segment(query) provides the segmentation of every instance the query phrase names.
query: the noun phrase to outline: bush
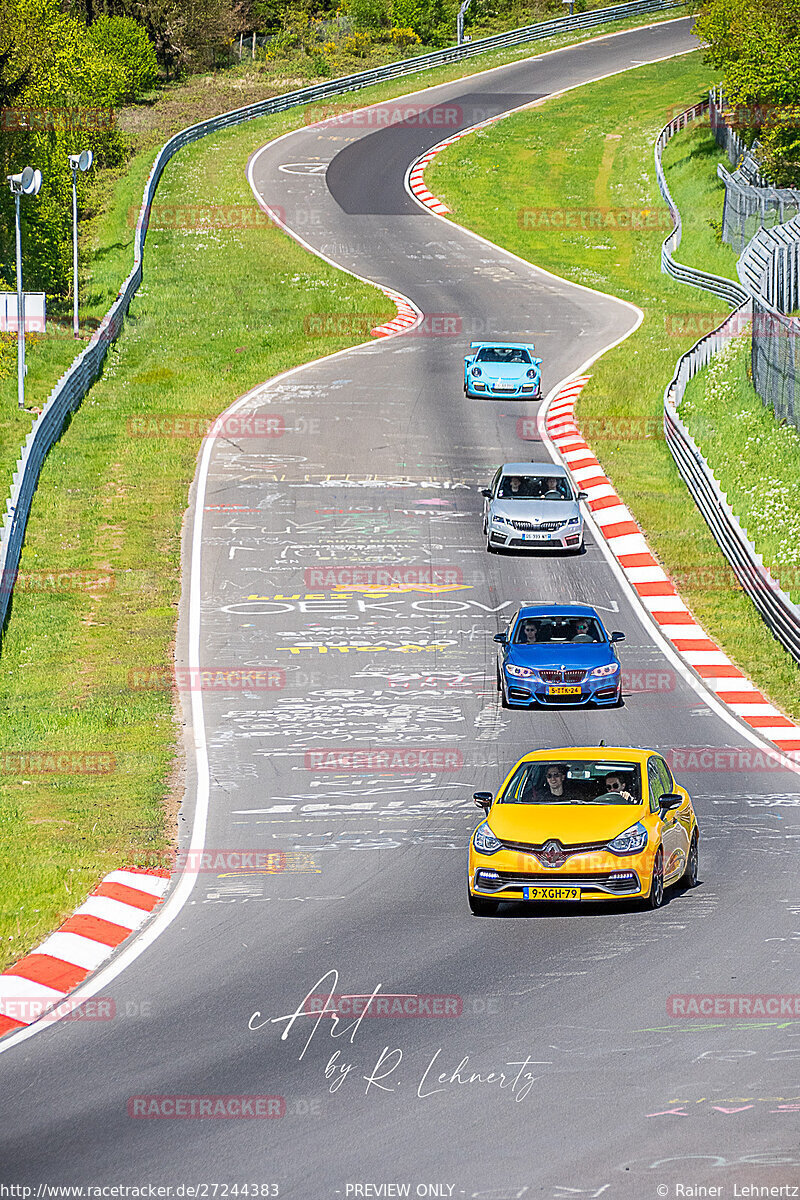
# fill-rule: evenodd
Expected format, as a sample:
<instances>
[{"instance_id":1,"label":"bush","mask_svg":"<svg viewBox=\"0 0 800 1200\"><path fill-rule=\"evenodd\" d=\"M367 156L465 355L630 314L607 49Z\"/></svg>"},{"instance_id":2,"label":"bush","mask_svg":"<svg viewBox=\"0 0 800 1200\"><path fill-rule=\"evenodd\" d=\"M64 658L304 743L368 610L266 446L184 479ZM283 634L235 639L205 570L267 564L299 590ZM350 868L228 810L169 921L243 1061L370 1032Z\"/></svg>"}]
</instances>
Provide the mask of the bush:
<instances>
[{"instance_id":1,"label":"bush","mask_svg":"<svg viewBox=\"0 0 800 1200\"><path fill-rule=\"evenodd\" d=\"M365 31L356 31L352 36L345 39L342 43L341 48L343 52L354 57L362 58L368 56L373 44L373 40L369 33Z\"/></svg>"},{"instance_id":2,"label":"bush","mask_svg":"<svg viewBox=\"0 0 800 1200\"><path fill-rule=\"evenodd\" d=\"M124 89L118 98L118 103L127 103L137 99L156 85L158 78L158 67L155 49L142 25L130 17L101 15L88 29L88 36L91 43L108 58L116 62L121 69Z\"/></svg>"},{"instance_id":3,"label":"bush","mask_svg":"<svg viewBox=\"0 0 800 1200\"><path fill-rule=\"evenodd\" d=\"M390 27L390 5L389 0L344 0L343 9L345 13L352 21L357 30L366 30L377 31Z\"/></svg>"},{"instance_id":4,"label":"bush","mask_svg":"<svg viewBox=\"0 0 800 1200\"><path fill-rule=\"evenodd\" d=\"M389 32L389 39L391 43L399 48L403 49L415 44L417 45L421 43L420 37L410 28L403 28L393 27Z\"/></svg>"}]
</instances>

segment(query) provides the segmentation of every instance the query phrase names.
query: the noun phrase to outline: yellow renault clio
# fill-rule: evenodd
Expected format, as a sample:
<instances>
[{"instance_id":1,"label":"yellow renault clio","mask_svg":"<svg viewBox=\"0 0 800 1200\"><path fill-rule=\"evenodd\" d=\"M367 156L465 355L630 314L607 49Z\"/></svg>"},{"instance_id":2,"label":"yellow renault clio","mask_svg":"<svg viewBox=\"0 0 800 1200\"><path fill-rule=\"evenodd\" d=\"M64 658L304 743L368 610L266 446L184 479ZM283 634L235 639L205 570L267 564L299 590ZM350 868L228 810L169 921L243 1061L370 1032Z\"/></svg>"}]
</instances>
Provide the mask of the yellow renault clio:
<instances>
[{"instance_id":1,"label":"yellow renault clio","mask_svg":"<svg viewBox=\"0 0 800 1200\"><path fill-rule=\"evenodd\" d=\"M688 792L676 783L664 758L652 749L594 747L537 750L522 758L509 773L494 800L489 792L474 793L474 800L487 817L474 832L470 842L468 888L469 905L474 915L494 915L501 901L566 902L639 899L652 909L662 905L665 887L678 882L693 888L698 882L698 823Z\"/></svg>"}]
</instances>

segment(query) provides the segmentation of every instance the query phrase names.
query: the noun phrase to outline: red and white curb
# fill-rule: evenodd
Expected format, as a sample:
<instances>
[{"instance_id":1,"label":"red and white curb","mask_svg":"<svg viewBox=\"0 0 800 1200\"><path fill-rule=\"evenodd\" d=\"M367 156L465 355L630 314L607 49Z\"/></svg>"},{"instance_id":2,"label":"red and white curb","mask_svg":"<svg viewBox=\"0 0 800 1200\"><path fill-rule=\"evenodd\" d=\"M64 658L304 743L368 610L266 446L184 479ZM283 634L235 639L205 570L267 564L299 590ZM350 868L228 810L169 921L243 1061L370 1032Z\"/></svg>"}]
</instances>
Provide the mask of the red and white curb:
<instances>
[{"instance_id":1,"label":"red and white curb","mask_svg":"<svg viewBox=\"0 0 800 1200\"><path fill-rule=\"evenodd\" d=\"M424 170L435 157L445 149L462 138L498 121L508 114L503 113L461 131L444 140L433 147L413 163L408 174L408 187L419 202L437 214L447 214L452 211L443 201L431 193L424 182Z\"/></svg>"},{"instance_id":2,"label":"red and white curb","mask_svg":"<svg viewBox=\"0 0 800 1200\"><path fill-rule=\"evenodd\" d=\"M0 974L0 1036L33 1023L46 1013L59 1009L69 992L85 980L87 976L105 963L125 940L144 923L161 901L169 885L170 873L166 870L147 870L128 868L111 871L69 919L37 948L16 964Z\"/></svg>"},{"instance_id":3,"label":"red and white curb","mask_svg":"<svg viewBox=\"0 0 800 1200\"><path fill-rule=\"evenodd\" d=\"M397 317L370 330L371 336L376 337L386 337L409 328L417 323L419 315L417 310L404 296L386 287L380 287L384 294L392 300L397 309Z\"/></svg>"},{"instance_id":4,"label":"red and white curb","mask_svg":"<svg viewBox=\"0 0 800 1200\"><path fill-rule=\"evenodd\" d=\"M662 632L710 690L759 735L771 741L796 762L800 748L800 728L774 706L723 652L696 621L667 574L653 556L639 526L621 500L579 430L574 418L575 400L591 376L582 376L568 382L555 396L548 409L545 422L547 433L561 455L579 488L588 494L587 504L606 541L640 600Z\"/></svg>"}]
</instances>

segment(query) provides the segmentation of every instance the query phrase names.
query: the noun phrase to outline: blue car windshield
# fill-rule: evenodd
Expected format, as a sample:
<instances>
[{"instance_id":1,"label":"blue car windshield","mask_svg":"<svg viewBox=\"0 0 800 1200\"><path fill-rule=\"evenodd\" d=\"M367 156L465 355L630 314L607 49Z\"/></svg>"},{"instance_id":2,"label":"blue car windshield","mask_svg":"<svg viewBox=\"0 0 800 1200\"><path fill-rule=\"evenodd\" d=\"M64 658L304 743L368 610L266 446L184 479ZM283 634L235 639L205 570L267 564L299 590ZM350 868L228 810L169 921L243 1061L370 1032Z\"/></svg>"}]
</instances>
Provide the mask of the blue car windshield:
<instances>
[{"instance_id":1,"label":"blue car windshield","mask_svg":"<svg viewBox=\"0 0 800 1200\"><path fill-rule=\"evenodd\" d=\"M497 499L526 499L567 501L574 499L569 483L565 477L550 477L533 475L527 476L506 475L501 478L497 493Z\"/></svg>"},{"instance_id":2,"label":"blue car windshield","mask_svg":"<svg viewBox=\"0 0 800 1200\"><path fill-rule=\"evenodd\" d=\"M520 618L517 623L513 637L513 644L542 644L555 645L593 643L602 643L606 641L605 635L598 621L588 617L571 618L553 617Z\"/></svg>"},{"instance_id":3,"label":"blue car windshield","mask_svg":"<svg viewBox=\"0 0 800 1200\"><path fill-rule=\"evenodd\" d=\"M480 349L477 355L476 361L484 363L505 364L530 364L531 360L527 351L519 348L501 348L492 347Z\"/></svg>"},{"instance_id":4,"label":"blue car windshield","mask_svg":"<svg viewBox=\"0 0 800 1200\"><path fill-rule=\"evenodd\" d=\"M636 763L601 760L592 761L581 760L577 761L529 762L520 764L496 801L503 804L550 804L636 805L641 802L641 783L640 766Z\"/></svg>"}]
</instances>

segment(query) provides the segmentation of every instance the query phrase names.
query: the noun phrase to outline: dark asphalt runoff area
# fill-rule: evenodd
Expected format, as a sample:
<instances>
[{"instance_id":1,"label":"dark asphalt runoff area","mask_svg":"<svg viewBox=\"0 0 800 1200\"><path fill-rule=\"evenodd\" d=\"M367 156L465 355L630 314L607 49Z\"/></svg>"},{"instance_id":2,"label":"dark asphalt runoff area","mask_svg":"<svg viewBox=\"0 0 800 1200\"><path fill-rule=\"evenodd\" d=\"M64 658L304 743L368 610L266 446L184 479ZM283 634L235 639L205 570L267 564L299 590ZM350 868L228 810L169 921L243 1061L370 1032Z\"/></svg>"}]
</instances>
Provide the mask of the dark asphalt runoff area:
<instances>
[{"instance_id":1,"label":"dark asphalt runoff area","mask_svg":"<svg viewBox=\"0 0 800 1200\"><path fill-rule=\"evenodd\" d=\"M671 995L795 995L797 987L799 778L788 770L675 771L694 796L701 826L700 887L669 892L665 907L650 913L619 904L528 910L507 905L492 920L471 916L466 899L467 846L478 819L471 792L497 788L517 757L535 748L605 743L651 747L671 755L696 747L756 749L751 734L721 711L667 651L590 534L582 557L486 554L479 494L500 462L548 457L530 434L537 404L463 397L462 356L477 337L536 341L547 391L634 325L632 308L554 279L421 210L403 187L410 161L454 130L411 121L397 127L305 127L255 153L251 165L254 189L306 243L355 273L401 291L427 316L458 316L457 336L429 318L418 330L326 358L325 324L310 316L309 365L265 384L240 405L240 415L271 417L270 437L231 432L215 441L197 474L187 526L179 661L217 668L274 668L279 688L193 692L185 713L189 784L180 823L184 846L195 823L208 745L209 787L206 848L270 850L281 871L199 871L183 904L167 902L173 920L97 993L114 1000L114 1019L60 1021L0 1052L0 1182L40 1188L41 1184L171 1186L175 1197L278 1196L300 1200L407 1195L502 1200L632 1200L715 1193L732 1200L735 1188L800 1185L800 1023L787 1017L695 1019L672 1016ZM620 653L629 689L620 710L508 712L497 703L494 635L521 601L593 603L609 628L626 632ZM689 18L530 59L420 93L403 103L459 107L461 128L571 85L692 48ZM271 1118L173 1119L139 1116L135 1097L276 1096ZM418 1015L373 1017L337 1025L302 1014L306 996L367 996L417 997ZM330 571L384 564L452 570L450 589L363 590ZM410 752L393 770L349 768L345 751ZM341 769L324 769L320 751L341 751Z\"/></svg>"}]
</instances>

